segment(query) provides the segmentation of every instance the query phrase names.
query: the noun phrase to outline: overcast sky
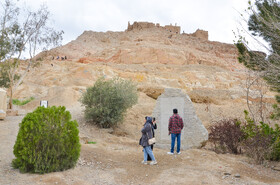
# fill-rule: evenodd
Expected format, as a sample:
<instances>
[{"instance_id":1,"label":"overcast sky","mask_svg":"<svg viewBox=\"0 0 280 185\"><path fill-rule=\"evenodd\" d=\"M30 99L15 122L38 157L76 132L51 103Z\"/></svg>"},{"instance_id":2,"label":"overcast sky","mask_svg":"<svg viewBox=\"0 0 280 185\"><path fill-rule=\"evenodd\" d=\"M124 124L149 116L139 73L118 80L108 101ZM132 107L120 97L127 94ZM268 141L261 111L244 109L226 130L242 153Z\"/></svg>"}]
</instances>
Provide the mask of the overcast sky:
<instances>
[{"instance_id":1,"label":"overcast sky","mask_svg":"<svg viewBox=\"0 0 280 185\"><path fill-rule=\"evenodd\" d=\"M240 20L238 11L243 12L247 6L247 0L20 0L20 2L26 2L26 5L32 9L39 8L40 4L45 3L48 7L52 15L53 25L57 30L62 30L65 32L63 42L64 45L72 40L74 40L86 30L99 31L104 32L109 31L123 31L127 28L128 20L131 24L135 21L144 21L156 23L160 23L160 25L178 24L185 33L193 33L197 28L207 30L209 34L209 40L214 41L218 41L228 43L233 43L234 36L232 30L235 30L238 25L238 20Z\"/></svg>"}]
</instances>

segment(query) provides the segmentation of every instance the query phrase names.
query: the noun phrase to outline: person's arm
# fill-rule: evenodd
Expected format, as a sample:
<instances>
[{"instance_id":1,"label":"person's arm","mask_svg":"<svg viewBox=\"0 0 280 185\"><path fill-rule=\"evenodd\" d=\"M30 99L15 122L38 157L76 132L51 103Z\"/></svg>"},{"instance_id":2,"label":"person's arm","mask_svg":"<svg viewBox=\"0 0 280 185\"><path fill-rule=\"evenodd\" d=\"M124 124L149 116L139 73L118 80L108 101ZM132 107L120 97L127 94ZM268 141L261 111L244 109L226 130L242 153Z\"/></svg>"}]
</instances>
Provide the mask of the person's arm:
<instances>
[{"instance_id":1,"label":"person's arm","mask_svg":"<svg viewBox=\"0 0 280 185\"><path fill-rule=\"evenodd\" d=\"M169 118L169 122L168 129L169 132L168 135L172 134L171 133L172 122L171 118Z\"/></svg>"},{"instance_id":2,"label":"person's arm","mask_svg":"<svg viewBox=\"0 0 280 185\"><path fill-rule=\"evenodd\" d=\"M141 132L144 134L148 132L151 128L150 124L144 124L146 125L142 128Z\"/></svg>"},{"instance_id":3,"label":"person's arm","mask_svg":"<svg viewBox=\"0 0 280 185\"><path fill-rule=\"evenodd\" d=\"M157 124L155 124L157 123L153 124L153 128L156 129L157 129Z\"/></svg>"},{"instance_id":4,"label":"person's arm","mask_svg":"<svg viewBox=\"0 0 280 185\"><path fill-rule=\"evenodd\" d=\"M182 118L180 118L180 122L181 128L182 130L184 126Z\"/></svg>"}]
</instances>

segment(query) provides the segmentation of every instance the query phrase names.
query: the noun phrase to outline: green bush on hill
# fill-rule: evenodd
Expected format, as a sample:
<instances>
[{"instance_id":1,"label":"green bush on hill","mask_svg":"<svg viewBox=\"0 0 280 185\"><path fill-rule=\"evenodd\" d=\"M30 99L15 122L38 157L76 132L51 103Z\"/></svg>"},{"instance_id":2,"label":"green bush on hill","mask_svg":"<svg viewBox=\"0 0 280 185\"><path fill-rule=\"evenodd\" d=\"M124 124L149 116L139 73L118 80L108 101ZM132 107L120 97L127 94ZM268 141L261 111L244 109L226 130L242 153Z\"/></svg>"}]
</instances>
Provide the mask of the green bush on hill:
<instances>
[{"instance_id":1,"label":"green bush on hill","mask_svg":"<svg viewBox=\"0 0 280 185\"><path fill-rule=\"evenodd\" d=\"M103 128L108 128L114 126L118 123L122 121L124 114L128 108L132 107L133 105L137 103L138 98L136 85L132 81L124 80L117 78L109 80L105 80L104 78L99 78L96 82L93 87L89 87L83 95L81 99L82 104L85 106L85 119Z\"/></svg>"}]
</instances>

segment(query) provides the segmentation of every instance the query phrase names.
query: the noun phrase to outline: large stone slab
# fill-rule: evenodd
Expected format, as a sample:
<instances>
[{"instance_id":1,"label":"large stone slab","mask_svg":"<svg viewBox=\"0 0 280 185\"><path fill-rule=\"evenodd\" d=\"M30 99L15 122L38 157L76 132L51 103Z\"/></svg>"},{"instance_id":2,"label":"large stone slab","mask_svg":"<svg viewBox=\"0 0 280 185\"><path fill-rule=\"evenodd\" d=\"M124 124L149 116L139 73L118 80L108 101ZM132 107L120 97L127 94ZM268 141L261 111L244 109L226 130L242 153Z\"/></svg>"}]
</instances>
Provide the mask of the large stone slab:
<instances>
[{"instance_id":1,"label":"large stone slab","mask_svg":"<svg viewBox=\"0 0 280 185\"><path fill-rule=\"evenodd\" d=\"M5 119L6 115L7 107L7 95L5 90L0 88L0 119Z\"/></svg>"},{"instance_id":2,"label":"large stone slab","mask_svg":"<svg viewBox=\"0 0 280 185\"><path fill-rule=\"evenodd\" d=\"M183 150L191 148L196 148L201 147L202 143L208 140L208 132L196 114L193 106L191 100L187 94L183 93L181 89L166 88L163 94L158 97L156 105L153 112L153 116L156 118L158 127L155 131L155 135L157 142L155 145L155 147L170 149L171 143L171 138L168 134L168 129L169 119L173 114L173 109L176 108L178 109L178 114L182 117L184 124L184 128L181 135L181 147Z\"/></svg>"}]
</instances>

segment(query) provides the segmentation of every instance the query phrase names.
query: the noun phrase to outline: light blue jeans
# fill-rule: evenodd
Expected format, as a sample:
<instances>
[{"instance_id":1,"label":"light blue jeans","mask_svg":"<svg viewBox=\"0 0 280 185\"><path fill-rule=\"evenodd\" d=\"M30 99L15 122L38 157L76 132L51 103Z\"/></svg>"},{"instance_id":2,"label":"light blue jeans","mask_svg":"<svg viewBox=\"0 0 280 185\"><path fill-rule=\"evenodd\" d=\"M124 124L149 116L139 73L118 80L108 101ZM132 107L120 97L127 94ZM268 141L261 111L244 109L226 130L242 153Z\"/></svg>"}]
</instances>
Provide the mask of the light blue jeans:
<instances>
[{"instance_id":1,"label":"light blue jeans","mask_svg":"<svg viewBox=\"0 0 280 185\"><path fill-rule=\"evenodd\" d=\"M171 134L171 153L174 153L175 142L176 136L177 138L177 153L181 152L180 151L181 137L181 133L177 134Z\"/></svg>"},{"instance_id":2,"label":"light blue jeans","mask_svg":"<svg viewBox=\"0 0 280 185\"><path fill-rule=\"evenodd\" d=\"M155 158L152 149L151 151L151 146L147 146L143 148L144 154L144 160L146 163L148 156L149 155L153 162L154 160L155 162Z\"/></svg>"}]
</instances>

